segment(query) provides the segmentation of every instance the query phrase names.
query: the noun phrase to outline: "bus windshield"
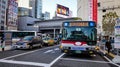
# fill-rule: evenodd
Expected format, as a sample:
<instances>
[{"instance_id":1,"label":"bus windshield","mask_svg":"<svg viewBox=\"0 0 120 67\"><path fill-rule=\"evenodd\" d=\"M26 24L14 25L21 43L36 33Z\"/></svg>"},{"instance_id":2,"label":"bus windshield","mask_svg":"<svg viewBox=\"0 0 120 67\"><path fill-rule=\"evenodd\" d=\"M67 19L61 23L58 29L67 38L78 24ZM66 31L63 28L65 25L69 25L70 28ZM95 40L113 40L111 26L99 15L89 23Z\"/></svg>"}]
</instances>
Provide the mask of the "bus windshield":
<instances>
[{"instance_id":1,"label":"bus windshield","mask_svg":"<svg viewBox=\"0 0 120 67\"><path fill-rule=\"evenodd\" d=\"M96 41L97 37L96 39L96 29L93 27L65 27L62 32L63 34L63 40L72 40L85 41Z\"/></svg>"}]
</instances>

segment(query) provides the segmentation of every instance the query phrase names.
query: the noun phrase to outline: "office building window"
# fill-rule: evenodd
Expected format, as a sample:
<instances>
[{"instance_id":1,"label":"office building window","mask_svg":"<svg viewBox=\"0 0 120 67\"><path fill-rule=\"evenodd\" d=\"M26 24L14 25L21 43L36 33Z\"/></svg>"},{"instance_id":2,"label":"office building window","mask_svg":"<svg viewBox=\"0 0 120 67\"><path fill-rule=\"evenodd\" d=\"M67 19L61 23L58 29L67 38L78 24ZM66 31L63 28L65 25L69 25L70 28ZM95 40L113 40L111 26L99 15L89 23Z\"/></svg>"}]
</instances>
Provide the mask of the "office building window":
<instances>
[{"instance_id":1,"label":"office building window","mask_svg":"<svg viewBox=\"0 0 120 67\"><path fill-rule=\"evenodd\" d=\"M106 12L106 9L101 10L104 12Z\"/></svg>"},{"instance_id":2,"label":"office building window","mask_svg":"<svg viewBox=\"0 0 120 67\"><path fill-rule=\"evenodd\" d=\"M99 8L101 5L99 1L98 6Z\"/></svg>"}]
</instances>

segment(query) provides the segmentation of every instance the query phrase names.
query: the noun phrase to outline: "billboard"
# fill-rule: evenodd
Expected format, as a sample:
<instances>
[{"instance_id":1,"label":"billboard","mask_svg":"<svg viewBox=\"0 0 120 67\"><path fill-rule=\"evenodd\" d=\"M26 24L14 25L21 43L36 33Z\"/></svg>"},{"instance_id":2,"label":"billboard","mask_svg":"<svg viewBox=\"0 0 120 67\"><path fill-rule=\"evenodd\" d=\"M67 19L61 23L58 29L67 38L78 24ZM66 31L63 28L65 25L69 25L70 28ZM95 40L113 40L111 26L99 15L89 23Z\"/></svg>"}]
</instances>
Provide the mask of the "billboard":
<instances>
[{"instance_id":1,"label":"billboard","mask_svg":"<svg viewBox=\"0 0 120 67\"><path fill-rule=\"evenodd\" d=\"M61 5L57 4L57 14L66 15L64 16L69 16L69 8Z\"/></svg>"},{"instance_id":2,"label":"billboard","mask_svg":"<svg viewBox=\"0 0 120 67\"><path fill-rule=\"evenodd\" d=\"M114 28L115 32L115 39L114 48L120 48L120 19L118 19L120 18L116 19L116 23Z\"/></svg>"}]
</instances>

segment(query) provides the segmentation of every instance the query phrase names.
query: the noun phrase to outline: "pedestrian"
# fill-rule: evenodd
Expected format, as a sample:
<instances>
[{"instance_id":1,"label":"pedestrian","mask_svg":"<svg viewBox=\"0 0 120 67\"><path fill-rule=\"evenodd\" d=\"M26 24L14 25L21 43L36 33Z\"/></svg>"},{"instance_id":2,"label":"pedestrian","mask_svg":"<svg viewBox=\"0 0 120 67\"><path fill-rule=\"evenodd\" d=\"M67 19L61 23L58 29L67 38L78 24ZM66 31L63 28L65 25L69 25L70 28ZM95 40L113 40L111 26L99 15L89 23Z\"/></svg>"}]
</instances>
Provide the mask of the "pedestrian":
<instances>
[{"instance_id":1,"label":"pedestrian","mask_svg":"<svg viewBox=\"0 0 120 67\"><path fill-rule=\"evenodd\" d=\"M111 43L112 42L108 39L105 44L106 47L108 52L109 53L112 48Z\"/></svg>"},{"instance_id":2,"label":"pedestrian","mask_svg":"<svg viewBox=\"0 0 120 67\"><path fill-rule=\"evenodd\" d=\"M4 34L2 34L1 41L1 46L3 52L5 47L4 38Z\"/></svg>"},{"instance_id":3,"label":"pedestrian","mask_svg":"<svg viewBox=\"0 0 120 67\"><path fill-rule=\"evenodd\" d=\"M4 39L3 41L1 37L1 47L3 52L5 47L4 41Z\"/></svg>"}]
</instances>

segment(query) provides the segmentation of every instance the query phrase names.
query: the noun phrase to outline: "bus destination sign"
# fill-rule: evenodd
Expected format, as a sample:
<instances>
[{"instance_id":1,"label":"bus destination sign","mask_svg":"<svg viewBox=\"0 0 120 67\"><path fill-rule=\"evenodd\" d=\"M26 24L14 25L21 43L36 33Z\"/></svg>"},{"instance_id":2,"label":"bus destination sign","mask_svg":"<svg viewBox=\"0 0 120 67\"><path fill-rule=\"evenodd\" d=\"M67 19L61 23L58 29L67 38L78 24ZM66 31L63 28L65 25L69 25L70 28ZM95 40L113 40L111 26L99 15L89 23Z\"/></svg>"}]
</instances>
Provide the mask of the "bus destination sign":
<instances>
[{"instance_id":1,"label":"bus destination sign","mask_svg":"<svg viewBox=\"0 0 120 67\"><path fill-rule=\"evenodd\" d=\"M89 26L88 22L72 22L71 21L70 26Z\"/></svg>"},{"instance_id":2,"label":"bus destination sign","mask_svg":"<svg viewBox=\"0 0 120 67\"><path fill-rule=\"evenodd\" d=\"M87 21L83 22L85 21L81 21L79 22L66 22L65 21L64 26L86 26L84 27L92 26L96 26L94 22L91 21Z\"/></svg>"}]
</instances>

